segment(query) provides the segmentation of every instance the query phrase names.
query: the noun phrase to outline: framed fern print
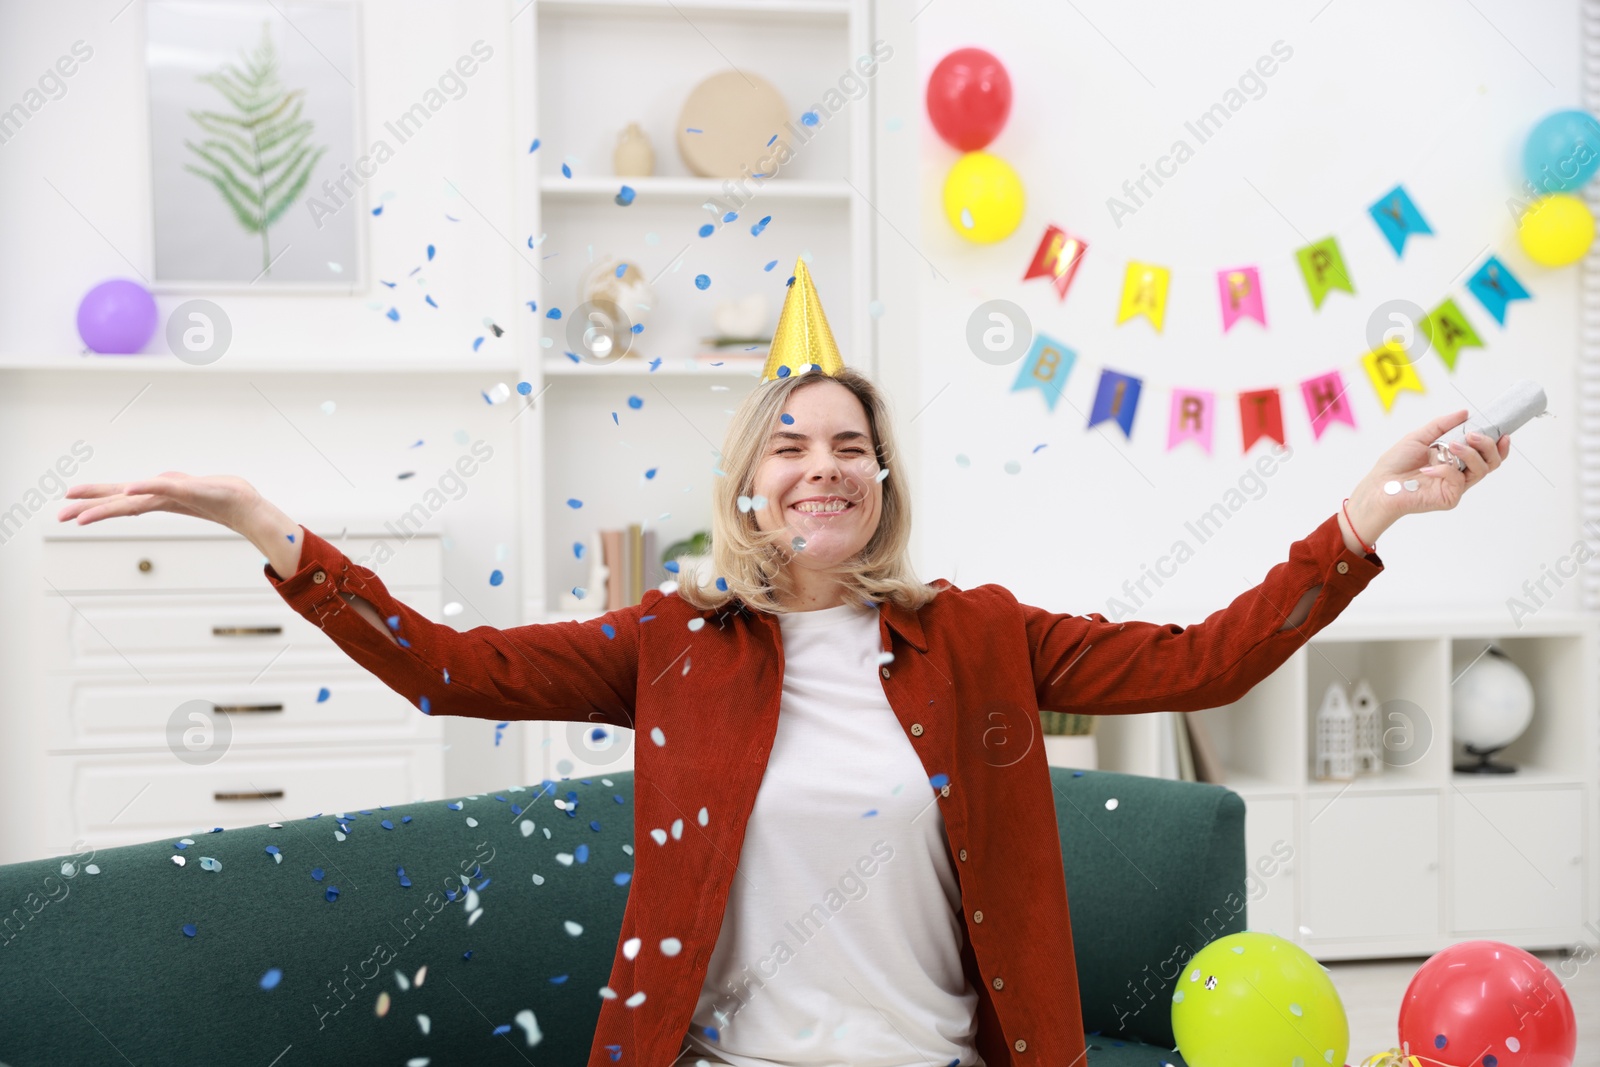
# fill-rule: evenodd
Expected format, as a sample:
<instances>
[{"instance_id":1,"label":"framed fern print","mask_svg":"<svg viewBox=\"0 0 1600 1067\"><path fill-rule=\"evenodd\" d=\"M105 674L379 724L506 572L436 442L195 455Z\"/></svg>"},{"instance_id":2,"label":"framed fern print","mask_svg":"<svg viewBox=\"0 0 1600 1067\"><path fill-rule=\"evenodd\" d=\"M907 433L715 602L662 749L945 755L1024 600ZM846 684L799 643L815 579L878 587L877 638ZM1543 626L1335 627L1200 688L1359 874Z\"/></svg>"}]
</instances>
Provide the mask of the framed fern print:
<instances>
[{"instance_id":1,"label":"framed fern print","mask_svg":"<svg viewBox=\"0 0 1600 1067\"><path fill-rule=\"evenodd\" d=\"M166 288L248 289L329 288L347 292L364 288L360 221L367 209L343 170L358 156L359 25L356 4L332 0L149 0L146 7L151 122L154 284ZM341 181L358 195L341 199L343 211L313 211L311 202L328 184L337 189Z\"/></svg>"}]
</instances>

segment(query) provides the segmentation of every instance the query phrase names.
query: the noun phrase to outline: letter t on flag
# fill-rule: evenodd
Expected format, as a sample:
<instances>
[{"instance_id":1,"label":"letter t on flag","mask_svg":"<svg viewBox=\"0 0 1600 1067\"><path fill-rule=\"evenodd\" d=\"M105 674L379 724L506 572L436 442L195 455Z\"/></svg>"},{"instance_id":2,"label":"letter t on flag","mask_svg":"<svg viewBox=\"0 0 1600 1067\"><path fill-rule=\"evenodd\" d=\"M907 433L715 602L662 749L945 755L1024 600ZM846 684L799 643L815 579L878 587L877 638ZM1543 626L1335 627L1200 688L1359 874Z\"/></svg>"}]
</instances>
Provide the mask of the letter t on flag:
<instances>
[{"instance_id":1,"label":"letter t on flag","mask_svg":"<svg viewBox=\"0 0 1600 1067\"><path fill-rule=\"evenodd\" d=\"M1023 280L1044 276L1051 277L1058 296L1058 302L1064 300L1084 254L1087 250L1087 243L1078 238L1070 236L1057 226L1049 225Z\"/></svg>"}]
</instances>

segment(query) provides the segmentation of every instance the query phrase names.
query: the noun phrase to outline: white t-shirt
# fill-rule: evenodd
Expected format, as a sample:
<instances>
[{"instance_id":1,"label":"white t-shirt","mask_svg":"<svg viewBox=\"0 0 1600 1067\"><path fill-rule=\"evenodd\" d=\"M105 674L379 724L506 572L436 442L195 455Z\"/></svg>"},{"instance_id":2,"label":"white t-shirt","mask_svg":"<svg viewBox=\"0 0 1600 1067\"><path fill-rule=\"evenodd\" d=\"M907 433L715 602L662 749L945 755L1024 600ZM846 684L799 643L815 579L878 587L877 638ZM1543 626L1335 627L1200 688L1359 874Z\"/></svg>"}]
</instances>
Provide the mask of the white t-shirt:
<instances>
[{"instance_id":1,"label":"white t-shirt","mask_svg":"<svg viewBox=\"0 0 1600 1067\"><path fill-rule=\"evenodd\" d=\"M783 687L776 735L745 834L722 925L679 1065L691 1067L699 1060L738 1067L983 1067L975 1047L977 995L966 981L959 956L965 934L937 791L885 697L879 670L879 619L876 610L847 605L779 616L784 654Z\"/></svg>"}]
</instances>

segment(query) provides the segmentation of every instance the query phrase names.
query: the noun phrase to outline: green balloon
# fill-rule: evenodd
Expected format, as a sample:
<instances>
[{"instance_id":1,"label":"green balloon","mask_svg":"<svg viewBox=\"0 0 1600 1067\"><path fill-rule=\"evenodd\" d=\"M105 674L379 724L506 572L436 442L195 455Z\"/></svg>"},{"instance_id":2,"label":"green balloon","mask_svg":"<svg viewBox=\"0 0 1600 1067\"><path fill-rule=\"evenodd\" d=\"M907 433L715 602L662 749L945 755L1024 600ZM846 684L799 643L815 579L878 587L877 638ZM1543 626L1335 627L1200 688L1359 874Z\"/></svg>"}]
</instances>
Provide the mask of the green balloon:
<instances>
[{"instance_id":1,"label":"green balloon","mask_svg":"<svg viewBox=\"0 0 1600 1067\"><path fill-rule=\"evenodd\" d=\"M1302 948L1271 933L1243 932L1216 939L1193 956L1180 974L1172 1005L1172 1025L1178 1048L1190 1067L1344 1067L1349 1041L1348 1023L1342 1003L1326 969Z\"/></svg>"}]
</instances>

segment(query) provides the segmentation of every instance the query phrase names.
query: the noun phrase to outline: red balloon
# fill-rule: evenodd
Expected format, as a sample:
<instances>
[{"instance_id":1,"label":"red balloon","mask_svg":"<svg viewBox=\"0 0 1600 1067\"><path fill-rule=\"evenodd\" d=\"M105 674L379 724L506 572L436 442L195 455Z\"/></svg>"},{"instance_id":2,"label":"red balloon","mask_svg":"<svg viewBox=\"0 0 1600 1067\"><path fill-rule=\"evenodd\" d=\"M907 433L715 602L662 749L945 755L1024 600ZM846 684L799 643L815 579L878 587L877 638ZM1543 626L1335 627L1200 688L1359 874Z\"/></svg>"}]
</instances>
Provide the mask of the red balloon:
<instances>
[{"instance_id":1,"label":"red balloon","mask_svg":"<svg viewBox=\"0 0 1600 1067\"><path fill-rule=\"evenodd\" d=\"M1399 1012L1399 1035L1402 1049L1418 1056L1426 1064L1443 1064L1452 1067L1572 1067L1576 1044L1576 1025L1571 1001L1561 982L1540 959L1521 949L1501 942L1480 940L1458 943L1434 955L1420 967L1407 988Z\"/></svg>"},{"instance_id":2,"label":"red balloon","mask_svg":"<svg viewBox=\"0 0 1600 1067\"><path fill-rule=\"evenodd\" d=\"M985 147L996 137L1006 122L1012 102L1012 86L1007 71L994 55L980 48L963 48L949 53L938 64L930 76L926 94L926 105L935 129L945 141L963 152L974 151Z\"/></svg>"}]
</instances>

